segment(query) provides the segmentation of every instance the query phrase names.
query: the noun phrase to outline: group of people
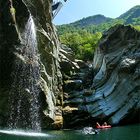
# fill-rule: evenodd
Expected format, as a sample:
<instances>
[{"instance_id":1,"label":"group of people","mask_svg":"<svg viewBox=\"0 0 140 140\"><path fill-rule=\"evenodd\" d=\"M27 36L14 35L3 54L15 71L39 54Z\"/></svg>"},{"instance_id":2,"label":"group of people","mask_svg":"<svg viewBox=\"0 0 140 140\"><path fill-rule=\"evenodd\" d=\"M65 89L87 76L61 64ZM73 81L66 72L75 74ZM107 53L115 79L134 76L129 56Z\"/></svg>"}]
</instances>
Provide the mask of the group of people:
<instances>
[{"instance_id":1,"label":"group of people","mask_svg":"<svg viewBox=\"0 0 140 140\"><path fill-rule=\"evenodd\" d=\"M101 126L97 121L96 123L96 127L95 128L91 127L84 127L82 131L82 133L87 134L98 134L99 132L98 128L99 129L111 128L111 125L108 125L105 121Z\"/></svg>"},{"instance_id":2,"label":"group of people","mask_svg":"<svg viewBox=\"0 0 140 140\"><path fill-rule=\"evenodd\" d=\"M108 126L108 125L105 121L101 126L97 121L96 123L96 127L104 126Z\"/></svg>"}]
</instances>

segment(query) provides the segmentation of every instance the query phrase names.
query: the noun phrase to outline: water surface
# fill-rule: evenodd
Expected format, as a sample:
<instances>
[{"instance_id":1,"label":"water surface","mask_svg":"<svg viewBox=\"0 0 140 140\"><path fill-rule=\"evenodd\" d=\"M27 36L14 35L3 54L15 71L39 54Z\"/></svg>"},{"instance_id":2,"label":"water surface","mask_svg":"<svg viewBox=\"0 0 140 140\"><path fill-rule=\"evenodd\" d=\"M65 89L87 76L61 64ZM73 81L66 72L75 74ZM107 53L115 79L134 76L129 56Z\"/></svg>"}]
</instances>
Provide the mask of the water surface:
<instances>
[{"instance_id":1,"label":"water surface","mask_svg":"<svg viewBox=\"0 0 140 140\"><path fill-rule=\"evenodd\" d=\"M56 131L48 131L44 133L40 133L20 132L16 133L15 131L9 133L7 132L1 132L0 130L0 140L94 140L92 139L101 140L140 140L140 125L132 125L128 126L114 127L110 129L108 129L100 130L99 134L93 135L87 135L83 134L81 130L74 130Z\"/></svg>"}]
</instances>

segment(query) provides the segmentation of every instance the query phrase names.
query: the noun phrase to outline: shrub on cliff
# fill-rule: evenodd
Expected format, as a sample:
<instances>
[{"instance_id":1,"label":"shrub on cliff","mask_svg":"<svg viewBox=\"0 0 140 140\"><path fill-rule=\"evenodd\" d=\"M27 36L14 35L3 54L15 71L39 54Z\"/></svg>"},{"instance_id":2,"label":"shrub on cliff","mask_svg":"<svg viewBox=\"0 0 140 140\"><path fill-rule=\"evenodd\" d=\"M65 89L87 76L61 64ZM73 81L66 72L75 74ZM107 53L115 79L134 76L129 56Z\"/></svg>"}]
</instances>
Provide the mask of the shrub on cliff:
<instances>
[{"instance_id":1,"label":"shrub on cliff","mask_svg":"<svg viewBox=\"0 0 140 140\"><path fill-rule=\"evenodd\" d=\"M135 29L139 31L140 31L140 25L138 25L134 26Z\"/></svg>"}]
</instances>

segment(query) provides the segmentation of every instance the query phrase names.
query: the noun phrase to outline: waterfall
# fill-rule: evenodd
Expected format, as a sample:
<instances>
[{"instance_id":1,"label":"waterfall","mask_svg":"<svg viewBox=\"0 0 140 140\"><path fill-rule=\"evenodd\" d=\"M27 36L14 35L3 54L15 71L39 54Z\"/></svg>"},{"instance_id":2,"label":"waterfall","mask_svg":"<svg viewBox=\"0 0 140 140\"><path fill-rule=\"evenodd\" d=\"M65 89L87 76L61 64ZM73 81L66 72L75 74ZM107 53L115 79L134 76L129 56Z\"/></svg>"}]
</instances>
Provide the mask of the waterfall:
<instances>
[{"instance_id":1,"label":"waterfall","mask_svg":"<svg viewBox=\"0 0 140 140\"><path fill-rule=\"evenodd\" d=\"M10 113L8 123L8 127L11 129L16 129L20 128L25 129L30 129L36 131L41 131L40 113L40 109L39 96L40 91L38 83L39 82L40 72L38 60L39 59L38 54L37 43L36 34L36 30L34 22L32 16L30 16L26 25L24 33L22 35L23 42L21 43L24 45L19 46L20 52L17 56L21 56L18 58L23 58L21 59L16 59L14 70L12 74L13 79L13 83L10 92L9 99Z\"/></svg>"}]
</instances>

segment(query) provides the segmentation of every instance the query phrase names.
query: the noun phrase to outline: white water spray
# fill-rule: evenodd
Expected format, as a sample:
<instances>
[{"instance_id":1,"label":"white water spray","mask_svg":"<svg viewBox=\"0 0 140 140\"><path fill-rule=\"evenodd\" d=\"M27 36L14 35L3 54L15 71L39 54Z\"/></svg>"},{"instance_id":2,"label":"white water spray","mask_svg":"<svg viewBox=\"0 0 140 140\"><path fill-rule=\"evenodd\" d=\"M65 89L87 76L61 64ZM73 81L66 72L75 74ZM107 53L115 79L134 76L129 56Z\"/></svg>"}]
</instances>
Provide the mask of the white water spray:
<instances>
[{"instance_id":1,"label":"white water spray","mask_svg":"<svg viewBox=\"0 0 140 140\"><path fill-rule=\"evenodd\" d=\"M24 33L22 39L23 37L23 44L26 44L22 46L21 47L21 53L20 55L22 56L23 60L19 59L16 60L15 65L15 69L13 73L12 72L13 82L12 87L10 93L9 103L11 107L9 120L8 123L8 127L11 129L16 129L20 128L27 129L31 129L37 131L41 131L41 125L39 112L40 110L39 95L40 91L38 85L40 74L38 59L37 41L36 36L36 31L34 22L32 16L30 16L26 25Z\"/></svg>"}]
</instances>

